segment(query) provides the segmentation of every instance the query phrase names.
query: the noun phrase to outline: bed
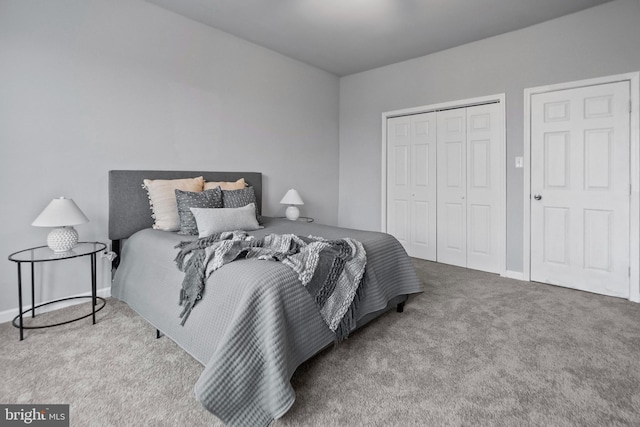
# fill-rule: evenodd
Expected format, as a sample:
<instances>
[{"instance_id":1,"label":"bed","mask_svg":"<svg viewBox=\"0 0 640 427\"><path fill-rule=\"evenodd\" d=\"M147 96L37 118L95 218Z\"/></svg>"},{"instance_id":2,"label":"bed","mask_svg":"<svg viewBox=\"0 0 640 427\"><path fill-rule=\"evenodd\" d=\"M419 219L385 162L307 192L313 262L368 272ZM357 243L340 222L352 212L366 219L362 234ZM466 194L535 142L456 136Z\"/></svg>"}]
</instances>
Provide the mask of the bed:
<instances>
[{"instance_id":1,"label":"bed","mask_svg":"<svg viewBox=\"0 0 640 427\"><path fill-rule=\"evenodd\" d=\"M180 325L178 300L184 274L173 263L177 253L176 245L187 240L197 240L198 236L189 236L153 229L148 197L141 185L144 179L176 179L202 176L207 181L234 181L242 177L254 189L258 211L261 212L262 174L252 172L151 171L109 171L109 237L118 256L112 284L112 296L125 302L159 331L175 342L205 367L195 386L195 395L204 407L228 425L261 426L283 416L294 402L296 395L289 381L297 367L333 343L336 338L320 315L312 297L292 269L279 262L243 259L226 264L211 275L202 296L184 324ZM262 216L263 228L248 233L259 239L269 234L291 234L335 239L349 237L362 243L366 251L366 267L362 281L362 293L355 311L355 330L386 311L397 307L400 312L409 295L423 291L408 256L397 240L388 234L340 228L314 223L306 223Z\"/></svg>"}]
</instances>

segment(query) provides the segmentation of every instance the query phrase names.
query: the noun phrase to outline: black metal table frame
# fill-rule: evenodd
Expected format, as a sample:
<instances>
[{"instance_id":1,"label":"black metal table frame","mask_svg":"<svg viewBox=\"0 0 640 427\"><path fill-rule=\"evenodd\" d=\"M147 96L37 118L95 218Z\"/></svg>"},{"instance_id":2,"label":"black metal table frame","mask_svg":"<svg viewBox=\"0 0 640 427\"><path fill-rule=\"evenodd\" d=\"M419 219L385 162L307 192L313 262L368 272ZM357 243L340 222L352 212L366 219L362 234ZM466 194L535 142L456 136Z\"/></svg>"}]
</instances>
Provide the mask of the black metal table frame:
<instances>
[{"instance_id":1,"label":"black metal table frame","mask_svg":"<svg viewBox=\"0 0 640 427\"><path fill-rule=\"evenodd\" d=\"M315 219L311 217L303 216L299 216L296 220L292 220L294 221L305 222L310 223L315 221ZM279 216L275 218L284 219L289 219L285 216Z\"/></svg>"},{"instance_id":2,"label":"black metal table frame","mask_svg":"<svg viewBox=\"0 0 640 427\"><path fill-rule=\"evenodd\" d=\"M20 341L24 340L24 329L40 329L58 326L70 323L92 316L93 324L96 324L95 314L106 306L106 299L97 296L97 253L106 250L106 244L99 242L79 242L79 244L84 243L93 243L97 245L102 245L102 248L96 250L90 253L61 258L57 258L36 260L15 260L10 257L19 253L40 248L44 246L19 251L10 255L9 260L17 263L18 285L19 313L12 321L13 326L20 329ZM91 295L85 296L78 296L63 298L36 305L35 304L35 263L42 262L60 261L82 257L84 256L90 256L91 262ZM88 314L66 321L52 324L33 326L25 326L23 322L23 318L25 314L31 312L31 317L35 319L35 309L48 305L65 301L85 298L91 298L92 302L92 312ZM31 263L31 308L23 311L22 284L22 263ZM96 309L98 299L103 303ZM18 324L15 323L19 320Z\"/></svg>"}]
</instances>

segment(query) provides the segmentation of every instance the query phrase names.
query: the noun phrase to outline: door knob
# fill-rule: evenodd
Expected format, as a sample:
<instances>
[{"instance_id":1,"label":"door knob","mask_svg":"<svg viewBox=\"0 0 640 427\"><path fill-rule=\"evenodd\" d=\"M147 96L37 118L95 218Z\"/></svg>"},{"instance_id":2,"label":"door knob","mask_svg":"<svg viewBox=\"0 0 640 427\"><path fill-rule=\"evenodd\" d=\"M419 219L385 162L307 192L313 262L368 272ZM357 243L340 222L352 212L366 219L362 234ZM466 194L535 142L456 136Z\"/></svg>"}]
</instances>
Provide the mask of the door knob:
<instances>
[{"instance_id":1,"label":"door knob","mask_svg":"<svg viewBox=\"0 0 640 427\"><path fill-rule=\"evenodd\" d=\"M541 200L542 198L543 197L539 194L535 194L534 197L535 200Z\"/></svg>"}]
</instances>

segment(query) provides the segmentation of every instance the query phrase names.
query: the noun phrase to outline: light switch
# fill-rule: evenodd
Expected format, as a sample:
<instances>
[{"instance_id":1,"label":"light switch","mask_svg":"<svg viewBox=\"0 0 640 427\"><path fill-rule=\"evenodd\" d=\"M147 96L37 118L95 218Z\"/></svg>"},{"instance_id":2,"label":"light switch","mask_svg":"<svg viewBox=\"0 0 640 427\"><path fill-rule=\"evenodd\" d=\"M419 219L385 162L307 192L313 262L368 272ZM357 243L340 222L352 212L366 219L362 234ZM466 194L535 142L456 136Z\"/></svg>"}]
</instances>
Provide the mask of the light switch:
<instances>
[{"instance_id":1,"label":"light switch","mask_svg":"<svg viewBox=\"0 0 640 427\"><path fill-rule=\"evenodd\" d=\"M518 168L523 168L524 164L524 161L522 156L519 156L515 157L515 167Z\"/></svg>"}]
</instances>

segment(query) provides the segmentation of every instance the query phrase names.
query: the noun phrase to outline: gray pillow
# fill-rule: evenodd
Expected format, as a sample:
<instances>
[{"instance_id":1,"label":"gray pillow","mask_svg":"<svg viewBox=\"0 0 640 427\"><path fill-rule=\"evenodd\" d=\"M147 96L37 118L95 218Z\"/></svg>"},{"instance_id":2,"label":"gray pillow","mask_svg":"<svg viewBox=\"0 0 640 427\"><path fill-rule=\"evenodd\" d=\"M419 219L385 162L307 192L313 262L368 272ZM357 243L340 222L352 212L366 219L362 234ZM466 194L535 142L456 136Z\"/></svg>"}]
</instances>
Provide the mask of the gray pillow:
<instances>
[{"instance_id":1,"label":"gray pillow","mask_svg":"<svg viewBox=\"0 0 640 427\"><path fill-rule=\"evenodd\" d=\"M180 227L178 234L189 235L198 235L198 230L195 218L190 208L223 208L222 197L222 191L220 187L215 187L217 188L201 191L203 192L190 192L176 189L175 193L179 217Z\"/></svg>"},{"instance_id":2,"label":"gray pillow","mask_svg":"<svg viewBox=\"0 0 640 427\"><path fill-rule=\"evenodd\" d=\"M255 207L255 217L259 224L261 224L262 220L259 212L254 190L252 186L250 186L243 189L233 190L222 190L222 195L224 208L238 208L243 207L251 203L253 203Z\"/></svg>"},{"instance_id":3,"label":"gray pillow","mask_svg":"<svg viewBox=\"0 0 640 427\"><path fill-rule=\"evenodd\" d=\"M215 233L240 230L249 231L261 228L255 217L255 205L252 203L240 208L218 208L214 209L208 208L191 208L196 221L199 234L199 238L207 237Z\"/></svg>"}]
</instances>

